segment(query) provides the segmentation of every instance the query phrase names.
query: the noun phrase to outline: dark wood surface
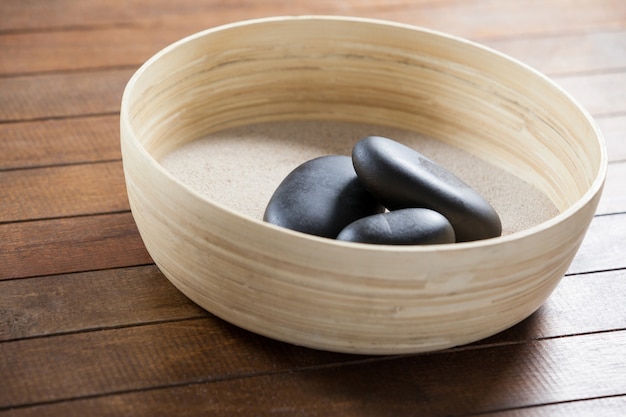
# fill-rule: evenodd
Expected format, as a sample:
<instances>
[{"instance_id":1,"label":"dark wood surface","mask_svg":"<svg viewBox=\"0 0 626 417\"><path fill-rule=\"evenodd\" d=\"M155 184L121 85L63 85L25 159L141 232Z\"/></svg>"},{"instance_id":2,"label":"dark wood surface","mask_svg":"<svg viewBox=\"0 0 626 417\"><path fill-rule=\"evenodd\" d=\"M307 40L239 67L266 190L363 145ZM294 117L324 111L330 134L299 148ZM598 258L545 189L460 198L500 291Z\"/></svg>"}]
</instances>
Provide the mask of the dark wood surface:
<instances>
[{"instance_id":1,"label":"dark wood surface","mask_svg":"<svg viewBox=\"0 0 626 417\"><path fill-rule=\"evenodd\" d=\"M362 0L270 1L236 0L91 0L0 1L0 416L176 415L411 416L626 416L626 2L619 0ZM607 183L600 206L577 256L557 290L533 316L505 332L474 344L429 354L382 357L358 356L316 351L266 339L227 324L188 301L163 276L153 264L138 235L126 199L119 146L118 117L122 90L134 70L157 50L184 36L215 25L255 17L298 14L336 14L383 18L420 25L472 39L509 54L539 69L565 88L594 115L606 138L610 161Z\"/></svg>"}]
</instances>

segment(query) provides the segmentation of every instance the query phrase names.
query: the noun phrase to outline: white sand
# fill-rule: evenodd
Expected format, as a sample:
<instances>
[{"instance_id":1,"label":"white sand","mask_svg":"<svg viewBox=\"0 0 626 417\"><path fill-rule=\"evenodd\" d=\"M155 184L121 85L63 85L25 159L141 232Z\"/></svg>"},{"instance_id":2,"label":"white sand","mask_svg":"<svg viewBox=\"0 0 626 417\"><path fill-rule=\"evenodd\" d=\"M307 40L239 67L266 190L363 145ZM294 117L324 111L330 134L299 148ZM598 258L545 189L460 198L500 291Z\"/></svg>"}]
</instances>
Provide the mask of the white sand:
<instances>
[{"instance_id":1,"label":"white sand","mask_svg":"<svg viewBox=\"0 0 626 417\"><path fill-rule=\"evenodd\" d=\"M365 136L376 135L388 137L412 147L454 173L484 196L493 206L500 215L503 226L503 234L508 234L528 228L549 219L559 213L553 203L543 194L519 178L457 148L436 140L404 130L360 124L333 122L292 121L258 124L222 131L185 145L163 158L162 165L181 181L202 194L236 211L262 220L265 207L275 189L288 173L300 164L315 157L332 154L350 155L354 143Z\"/></svg>"}]
</instances>

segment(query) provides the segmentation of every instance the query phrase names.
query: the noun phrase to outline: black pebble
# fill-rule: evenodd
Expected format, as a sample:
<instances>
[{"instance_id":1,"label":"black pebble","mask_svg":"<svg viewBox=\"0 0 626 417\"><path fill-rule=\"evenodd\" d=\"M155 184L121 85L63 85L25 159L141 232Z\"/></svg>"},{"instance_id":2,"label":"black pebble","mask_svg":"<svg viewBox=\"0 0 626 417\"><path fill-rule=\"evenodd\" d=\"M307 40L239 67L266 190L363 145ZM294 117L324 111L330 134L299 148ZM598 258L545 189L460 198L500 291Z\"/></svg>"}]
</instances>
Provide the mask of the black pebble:
<instances>
[{"instance_id":1,"label":"black pebble","mask_svg":"<svg viewBox=\"0 0 626 417\"><path fill-rule=\"evenodd\" d=\"M369 216L355 221L342 230L336 238L339 240L364 243L396 245L442 244L455 242L455 233L449 221L441 214L433 210L421 208L408 208Z\"/></svg>"},{"instance_id":2,"label":"black pebble","mask_svg":"<svg viewBox=\"0 0 626 417\"><path fill-rule=\"evenodd\" d=\"M471 241L501 236L502 228L500 218L491 205L479 194L452 173L413 149L387 138L371 136L359 141L353 149L352 158L355 169L361 181L371 194L390 210L409 208L429 208L442 214L450 221L455 232L457 242Z\"/></svg>"},{"instance_id":3,"label":"black pebble","mask_svg":"<svg viewBox=\"0 0 626 417\"><path fill-rule=\"evenodd\" d=\"M280 184L269 201L263 219L270 223L301 232L324 237L335 238L343 228L357 219L384 211L384 207L369 194L358 179L349 156L330 155L321 157L305 162L290 173Z\"/></svg>"}]
</instances>

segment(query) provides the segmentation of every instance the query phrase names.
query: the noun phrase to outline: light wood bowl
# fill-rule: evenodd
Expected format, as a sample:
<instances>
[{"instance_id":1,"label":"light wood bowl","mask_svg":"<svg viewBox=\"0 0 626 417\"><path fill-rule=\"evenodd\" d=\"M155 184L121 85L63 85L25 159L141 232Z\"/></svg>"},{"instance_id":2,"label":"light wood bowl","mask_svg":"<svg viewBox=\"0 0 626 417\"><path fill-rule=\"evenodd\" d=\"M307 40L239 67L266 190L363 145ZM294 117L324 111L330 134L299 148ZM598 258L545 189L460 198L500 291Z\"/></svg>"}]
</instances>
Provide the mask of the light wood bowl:
<instances>
[{"instance_id":1,"label":"light wood bowl","mask_svg":"<svg viewBox=\"0 0 626 417\"><path fill-rule=\"evenodd\" d=\"M272 338L319 349L366 354L393 354L436 350L472 342L504 330L529 316L546 300L568 268L594 215L606 174L607 158L600 130L586 111L548 78L517 61L469 41L412 26L368 19L306 16L273 18L235 23L201 32L168 46L145 63L129 81L121 103L121 142L126 182L132 212L147 249L165 276L192 301L235 325ZM372 123L420 132L479 156L535 186L555 204L560 214L536 226L503 237L467 243L430 246L385 246L340 242L283 229L242 214L185 186L158 163L163 156L188 142L223 129L259 122L283 120L321 120ZM232 167L245 176L245 167Z\"/></svg>"}]
</instances>

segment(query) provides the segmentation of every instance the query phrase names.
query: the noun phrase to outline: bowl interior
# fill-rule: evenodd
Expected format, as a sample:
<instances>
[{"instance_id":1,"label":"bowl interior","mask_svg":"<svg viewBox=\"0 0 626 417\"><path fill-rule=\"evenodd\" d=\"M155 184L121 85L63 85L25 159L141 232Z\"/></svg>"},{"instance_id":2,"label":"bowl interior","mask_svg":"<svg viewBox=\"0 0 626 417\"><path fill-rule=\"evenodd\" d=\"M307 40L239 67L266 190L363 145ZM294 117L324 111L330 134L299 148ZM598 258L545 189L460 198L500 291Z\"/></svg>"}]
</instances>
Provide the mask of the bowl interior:
<instances>
[{"instance_id":1,"label":"bowl interior","mask_svg":"<svg viewBox=\"0 0 626 417\"><path fill-rule=\"evenodd\" d=\"M558 214L556 207L544 194L518 177L456 147L411 131L375 125L339 122L293 120L289 121L254 124L223 130L186 144L166 155L160 162L177 180L204 196L219 202L235 212L259 220L263 218L266 205L282 180L301 163L323 155L337 154L349 156L355 143L361 138L372 135L389 137L419 151L457 175L489 201L499 215L503 226L502 234L506 235L527 229L550 219Z\"/></svg>"},{"instance_id":2,"label":"bowl interior","mask_svg":"<svg viewBox=\"0 0 626 417\"><path fill-rule=\"evenodd\" d=\"M129 108L131 129L148 152L157 160L185 143L231 127L270 121L295 120L320 120L370 123L415 131L451 144L518 176L547 195L561 212L577 202L597 179L602 159L602 149L594 139L598 133L580 108L543 76L507 58L474 44L427 31L409 31L400 25L375 25L371 22L324 18L266 21L252 25L234 25L227 30L208 31L180 42L155 58L164 62L152 62L136 80Z\"/></svg>"}]
</instances>

